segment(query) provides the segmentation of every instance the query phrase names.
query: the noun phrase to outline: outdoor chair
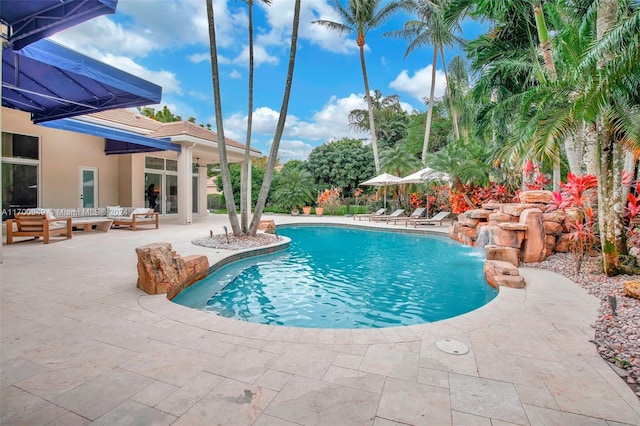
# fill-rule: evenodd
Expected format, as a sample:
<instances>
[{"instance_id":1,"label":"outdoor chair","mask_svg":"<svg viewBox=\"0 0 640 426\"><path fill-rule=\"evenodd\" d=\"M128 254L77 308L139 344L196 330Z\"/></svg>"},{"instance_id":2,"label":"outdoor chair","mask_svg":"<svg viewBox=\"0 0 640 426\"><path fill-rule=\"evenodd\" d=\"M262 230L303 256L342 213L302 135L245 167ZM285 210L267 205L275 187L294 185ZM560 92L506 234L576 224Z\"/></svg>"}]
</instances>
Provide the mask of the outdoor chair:
<instances>
[{"instance_id":1,"label":"outdoor chair","mask_svg":"<svg viewBox=\"0 0 640 426\"><path fill-rule=\"evenodd\" d=\"M355 214L354 216L354 220L361 220L367 218L370 222L372 217L377 216L382 216L386 212L386 208L382 208L375 211L377 212L366 214Z\"/></svg>"},{"instance_id":2,"label":"outdoor chair","mask_svg":"<svg viewBox=\"0 0 640 426\"><path fill-rule=\"evenodd\" d=\"M376 222L389 222L389 220L393 220L397 218L401 217L404 212L404 209L398 209L389 215L376 216L372 216L371 219L372 220Z\"/></svg>"},{"instance_id":3,"label":"outdoor chair","mask_svg":"<svg viewBox=\"0 0 640 426\"><path fill-rule=\"evenodd\" d=\"M60 217L56 218L45 214L16 214L14 219L7 219L6 224L7 244L12 244L14 241L14 237L35 237L35 239L42 237L44 244L49 244L51 235L63 235L68 239L72 239L72 221L71 217ZM14 230L14 222L16 226Z\"/></svg>"},{"instance_id":4,"label":"outdoor chair","mask_svg":"<svg viewBox=\"0 0 640 426\"><path fill-rule=\"evenodd\" d=\"M425 214L426 208L422 207L415 209L411 215L407 217L400 217L388 220L388 222L394 221L393 222L394 224L398 224L398 222L406 222L413 219L418 219L423 218L424 214Z\"/></svg>"},{"instance_id":5,"label":"outdoor chair","mask_svg":"<svg viewBox=\"0 0 640 426\"><path fill-rule=\"evenodd\" d=\"M446 218L452 213L448 212L440 212L431 218L420 218L408 220L405 224L406 227L408 224L412 224L415 228L419 225L434 225L438 224L442 226L444 221L453 224L454 219L450 218Z\"/></svg>"}]
</instances>

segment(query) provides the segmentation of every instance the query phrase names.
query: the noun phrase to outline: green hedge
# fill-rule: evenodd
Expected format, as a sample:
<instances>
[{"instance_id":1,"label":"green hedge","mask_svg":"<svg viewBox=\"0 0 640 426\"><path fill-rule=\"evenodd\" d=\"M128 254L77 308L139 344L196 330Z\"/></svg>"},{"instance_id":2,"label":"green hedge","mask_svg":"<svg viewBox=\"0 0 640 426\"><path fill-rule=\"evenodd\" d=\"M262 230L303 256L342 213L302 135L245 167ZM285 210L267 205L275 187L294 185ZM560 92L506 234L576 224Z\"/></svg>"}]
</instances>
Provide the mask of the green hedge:
<instances>
[{"instance_id":1,"label":"green hedge","mask_svg":"<svg viewBox=\"0 0 640 426\"><path fill-rule=\"evenodd\" d=\"M223 207L222 196L222 194L208 194L207 197L207 209L210 210L217 210Z\"/></svg>"}]
</instances>

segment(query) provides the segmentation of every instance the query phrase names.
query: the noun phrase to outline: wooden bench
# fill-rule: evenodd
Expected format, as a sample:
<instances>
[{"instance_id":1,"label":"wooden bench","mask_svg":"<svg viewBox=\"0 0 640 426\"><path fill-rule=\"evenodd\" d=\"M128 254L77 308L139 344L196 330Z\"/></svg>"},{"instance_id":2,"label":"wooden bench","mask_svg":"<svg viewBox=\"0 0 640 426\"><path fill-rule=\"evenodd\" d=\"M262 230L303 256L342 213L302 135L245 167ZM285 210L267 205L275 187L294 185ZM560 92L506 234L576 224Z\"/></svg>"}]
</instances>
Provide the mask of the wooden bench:
<instances>
[{"instance_id":1,"label":"wooden bench","mask_svg":"<svg viewBox=\"0 0 640 426\"><path fill-rule=\"evenodd\" d=\"M155 229L159 229L159 213L157 212L145 213L134 213L129 217L112 217L109 219L113 219L113 227L119 227L121 226L130 227L134 232L138 226L143 225L149 225L147 224L155 225Z\"/></svg>"},{"instance_id":2,"label":"wooden bench","mask_svg":"<svg viewBox=\"0 0 640 426\"><path fill-rule=\"evenodd\" d=\"M62 217L49 219L46 214L16 214L15 219L7 219L6 224L7 244L12 244L15 237L35 237L35 239L42 237L44 244L49 244L51 235L64 235L68 240L72 238L72 217ZM16 229L14 229L14 222L16 225Z\"/></svg>"}]
</instances>

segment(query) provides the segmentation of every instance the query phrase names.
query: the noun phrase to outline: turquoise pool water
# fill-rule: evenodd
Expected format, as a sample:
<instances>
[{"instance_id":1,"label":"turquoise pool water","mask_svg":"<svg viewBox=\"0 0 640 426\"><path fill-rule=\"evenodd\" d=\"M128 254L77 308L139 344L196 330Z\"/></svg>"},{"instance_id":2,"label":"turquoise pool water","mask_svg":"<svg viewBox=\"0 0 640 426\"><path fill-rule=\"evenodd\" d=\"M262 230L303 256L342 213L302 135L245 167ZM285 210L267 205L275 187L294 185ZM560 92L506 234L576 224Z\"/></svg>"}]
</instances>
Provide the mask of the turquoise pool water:
<instances>
[{"instance_id":1,"label":"turquoise pool water","mask_svg":"<svg viewBox=\"0 0 640 426\"><path fill-rule=\"evenodd\" d=\"M251 258L229 264L179 294L172 301L183 305L214 312L222 316L258 323L302 327L329 328L376 328L425 323L453 317L473 310L490 302L498 292L487 284L483 276L484 253L442 237L386 232L351 228L320 226L278 227L278 234L291 238L290 248L283 252Z\"/></svg>"}]
</instances>

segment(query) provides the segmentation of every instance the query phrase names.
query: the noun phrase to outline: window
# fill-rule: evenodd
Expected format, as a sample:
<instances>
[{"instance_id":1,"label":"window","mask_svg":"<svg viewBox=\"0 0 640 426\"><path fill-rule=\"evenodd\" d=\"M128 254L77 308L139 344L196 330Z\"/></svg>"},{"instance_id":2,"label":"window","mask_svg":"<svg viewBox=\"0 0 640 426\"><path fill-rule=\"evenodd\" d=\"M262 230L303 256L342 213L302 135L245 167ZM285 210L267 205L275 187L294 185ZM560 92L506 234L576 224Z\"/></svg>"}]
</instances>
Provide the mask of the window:
<instances>
[{"instance_id":1,"label":"window","mask_svg":"<svg viewBox=\"0 0 640 426\"><path fill-rule=\"evenodd\" d=\"M25 209L38 207L39 203L39 139L35 137L8 133L2 133L2 220L13 218L15 214Z\"/></svg>"}]
</instances>

